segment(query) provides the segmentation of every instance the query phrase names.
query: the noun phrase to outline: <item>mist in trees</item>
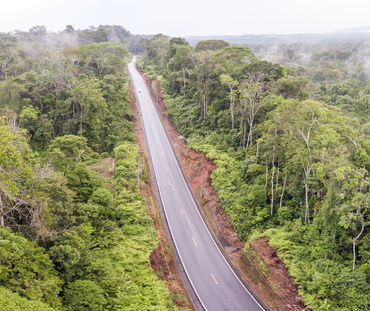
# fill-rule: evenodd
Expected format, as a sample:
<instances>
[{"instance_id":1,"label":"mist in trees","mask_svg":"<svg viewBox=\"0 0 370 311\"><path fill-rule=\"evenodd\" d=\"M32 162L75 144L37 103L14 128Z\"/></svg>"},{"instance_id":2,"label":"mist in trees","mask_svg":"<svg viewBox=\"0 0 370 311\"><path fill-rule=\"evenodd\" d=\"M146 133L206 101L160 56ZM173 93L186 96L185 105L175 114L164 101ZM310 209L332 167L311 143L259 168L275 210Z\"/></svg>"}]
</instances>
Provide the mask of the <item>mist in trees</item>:
<instances>
[{"instance_id":1,"label":"mist in trees","mask_svg":"<svg viewBox=\"0 0 370 311\"><path fill-rule=\"evenodd\" d=\"M309 308L324 310L365 310L369 299L369 286L366 280L369 276L368 192L369 148L367 136L369 77L356 56L365 53L366 47L361 44L325 46L304 43L285 46L280 60L285 66L260 59L248 47L232 46L213 40L199 41L194 49L185 40L165 38L162 34L146 41L144 57L138 62L151 77L159 79L167 108L179 132L186 137L190 147L203 152L216 163L217 169L212 176L212 182L223 208L229 215L237 233L244 239L268 236L271 245L276 247L294 279L304 302ZM259 46L258 55L268 58L269 45ZM303 49L312 56L308 59L300 53Z\"/></svg>"},{"instance_id":2,"label":"mist in trees","mask_svg":"<svg viewBox=\"0 0 370 311\"><path fill-rule=\"evenodd\" d=\"M131 150L137 150L132 122L133 114L129 105L127 62L130 56L127 48L140 49L137 38L120 26L103 26L77 31L70 25L61 33L49 33L44 26L32 27L29 32L15 32L11 34L0 34L0 268L0 310L174 310L174 305L167 288L150 267L149 256L158 247L152 219L146 214L146 204L136 183L137 155ZM109 163L104 176L88 166L103 159Z\"/></svg>"},{"instance_id":3,"label":"mist in trees","mask_svg":"<svg viewBox=\"0 0 370 311\"><path fill-rule=\"evenodd\" d=\"M331 310L365 310L369 300L369 235L368 231L369 179L368 111L370 99L368 45L364 40L328 40L324 45L309 38L295 43L270 37L267 43L260 38L247 47L216 38L206 38L192 47L184 38L170 38L162 34L146 37L133 35L121 26L108 25L79 30L68 24L62 32L50 34L44 26L34 26L27 32L0 33L0 268L0 303L9 310L172 310L174 306L167 289L150 268L148 259L157 244L152 221L145 213L145 203L136 184L136 149L128 97L128 77L124 66L130 54L144 52L139 64L152 76L160 79L167 108L178 130L186 137L190 147L203 152L218 165L212 176L212 184L237 233L244 240L267 236L271 245L275 247L294 279L304 302L310 309ZM115 172L111 179L105 179L87 166L104 158L115 158Z\"/></svg>"}]
</instances>

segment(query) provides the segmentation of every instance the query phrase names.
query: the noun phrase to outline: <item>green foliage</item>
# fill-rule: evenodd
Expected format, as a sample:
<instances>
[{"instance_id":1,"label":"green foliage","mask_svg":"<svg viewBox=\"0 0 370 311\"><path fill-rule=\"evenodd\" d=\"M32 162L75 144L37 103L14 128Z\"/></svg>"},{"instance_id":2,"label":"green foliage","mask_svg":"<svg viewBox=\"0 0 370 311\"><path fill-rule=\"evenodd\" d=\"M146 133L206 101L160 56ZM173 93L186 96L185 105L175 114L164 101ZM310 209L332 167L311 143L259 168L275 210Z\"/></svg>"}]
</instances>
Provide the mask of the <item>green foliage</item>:
<instances>
[{"instance_id":1,"label":"green foliage","mask_svg":"<svg viewBox=\"0 0 370 311\"><path fill-rule=\"evenodd\" d=\"M125 65L125 59L128 55L128 51L121 45L116 43L110 42L103 42L99 43L92 43L81 47L80 50L82 54L86 59L85 62L89 64L95 70L96 74L100 75L107 74L121 74Z\"/></svg>"},{"instance_id":2,"label":"green foliage","mask_svg":"<svg viewBox=\"0 0 370 311\"><path fill-rule=\"evenodd\" d=\"M0 310L131 310L171 310L175 309L167 288L150 267L149 257L158 245L152 219L146 213L146 205L136 182L137 154L132 122L133 114L129 106L128 79L125 64L129 53L122 45L108 41L111 35L122 41L130 40L132 36L120 26L104 26L76 32L71 25L61 35L73 36L77 41L89 44L78 48L66 47L60 41L58 46L49 46L45 43L49 35L44 26L34 28L28 33L0 37L0 180ZM114 151L117 159L114 178L104 179L88 165ZM33 48L28 40L35 40ZM135 39L129 42L135 46Z\"/></svg>"},{"instance_id":3,"label":"green foliage","mask_svg":"<svg viewBox=\"0 0 370 311\"><path fill-rule=\"evenodd\" d=\"M25 190L32 180L33 171L32 173L32 154L25 140L25 136L17 131L13 131L11 126L5 124L5 120L0 117L0 145L2 146L0 150L0 168L1 166L0 174L1 186L0 191L1 199L7 201L11 202L15 200L18 195L24 190ZM2 210L0 216L4 216L5 212ZM0 208L3 209L3 203Z\"/></svg>"},{"instance_id":4,"label":"green foliage","mask_svg":"<svg viewBox=\"0 0 370 311\"><path fill-rule=\"evenodd\" d=\"M196 51L209 50L220 50L230 45L226 42L222 40L205 40L203 41L199 41L196 45L195 49Z\"/></svg>"},{"instance_id":5,"label":"green foliage","mask_svg":"<svg viewBox=\"0 0 370 311\"><path fill-rule=\"evenodd\" d=\"M362 126L368 106L366 86L358 80L339 81L346 75L334 65L320 64L326 72L315 71L317 75L303 69L299 74L290 68L260 60L246 47L224 47L215 52L207 50L199 51L183 46L181 56L171 43L163 43L161 48L167 58L164 64L147 52L141 64L153 76L158 73L164 101L177 129L187 138L188 146L203 153L218 166L212 175L212 184L223 207L240 237L244 239L268 236L271 245L275 246L295 280L303 300L309 308L317 310L365 310L369 300L368 291L369 266L368 231L369 189L368 172L370 159L366 125ZM287 62L295 62L299 57L292 52L286 51ZM346 116L335 106L339 106L345 112L351 111L351 117ZM147 41L148 50L156 43ZM349 55L340 54L340 58L348 60ZM323 99L326 103L311 98Z\"/></svg>"},{"instance_id":6,"label":"green foliage","mask_svg":"<svg viewBox=\"0 0 370 311\"><path fill-rule=\"evenodd\" d=\"M59 271L66 283L63 295L66 309L70 310L80 309L97 310L116 309L135 310L139 309L154 310L165 310L174 308L165 286L150 268L149 257L151 253L157 246L157 241L151 218L145 212L145 204L136 185L135 172L136 168L137 146L131 143L126 143L115 148L116 162L117 166L114 179L115 189L113 193L107 188L101 185L88 195L86 203L79 204L74 213L75 225L58 237L49 252Z\"/></svg>"},{"instance_id":7,"label":"green foliage","mask_svg":"<svg viewBox=\"0 0 370 311\"><path fill-rule=\"evenodd\" d=\"M128 54L127 50L120 44L111 42L104 42L91 44L78 48L67 48L61 51L55 47L49 47L47 51L35 51L33 57L28 57L28 51L23 51L18 55L16 63L27 62L27 65L11 72L4 81L0 80L0 108L17 114L22 127L28 130L31 140L31 146L37 150L45 150L54 137L72 134L77 135L82 135L88 139L89 147L97 151L112 151L116 144L124 139L133 139L130 129L132 113L129 108L127 86L128 81L125 64ZM19 41L17 48L22 49L23 45ZM108 31L120 31L115 28Z\"/></svg>"},{"instance_id":8,"label":"green foliage","mask_svg":"<svg viewBox=\"0 0 370 311\"><path fill-rule=\"evenodd\" d=\"M263 236L267 236L269 240L269 244L277 248L279 256L284 262L298 287L299 292L306 304L308 308L316 310L362 310L366 309L370 298L369 293L369 285L366 280L366 271L361 267L353 272L344 262L338 262L338 258L332 256L329 250L333 245L332 241L328 246L327 241L320 240L320 238L312 239L317 236L316 228L311 228L301 225L298 221L293 224L279 229L270 229L264 232L252 235L252 239Z\"/></svg>"},{"instance_id":9,"label":"green foliage","mask_svg":"<svg viewBox=\"0 0 370 311\"><path fill-rule=\"evenodd\" d=\"M26 141L24 131L13 125L6 125L4 119L0 118L0 143L2 147L0 150L0 224L8 226L33 238L44 238L48 233L44 221L47 203L39 186L38 182L42 183L49 172L47 167L42 167L38 162L35 155L30 148Z\"/></svg>"},{"instance_id":10,"label":"green foliage","mask_svg":"<svg viewBox=\"0 0 370 311\"><path fill-rule=\"evenodd\" d=\"M276 93L279 95L283 96L285 98L297 98L301 100L307 99L309 95L307 91L304 90L306 86L309 81L309 77L287 77L278 80L274 87Z\"/></svg>"},{"instance_id":11,"label":"green foliage","mask_svg":"<svg viewBox=\"0 0 370 311\"><path fill-rule=\"evenodd\" d=\"M254 185L248 186L244 184L243 174L237 161L225 153L219 151L211 145L205 145L198 137L189 142L189 146L194 149L205 153L207 157L213 161L217 166L217 170L212 175L212 184L217 193L223 208L230 215L232 223L240 236L246 240L252 228L259 227L265 227L269 215L263 207L265 206L265 187L258 185ZM259 167L259 172L263 169Z\"/></svg>"},{"instance_id":12,"label":"green foliage","mask_svg":"<svg viewBox=\"0 0 370 311\"><path fill-rule=\"evenodd\" d=\"M69 226L73 220L73 207L76 199L76 195L69 187L67 178L61 173L52 170L46 166L42 168L48 175L38 179L37 188L40 190L39 195L41 195L45 198L47 198L47 209L48 213L45 214L43 220L48 228L59 232L65 230L65 228Z\"/></svg>"},{"instance_id":13,"label":"green foliage","mask_svg":"<svg viewBox=\"0 0 370 311\"><path fill-rule=\"evenodd\" d=\"M13 292L3 287L0 287L0 304L3 311L22 311L26 310L39 311L51 311L56 310L48 306L48 305L36 300L31 300L24 298Z\"/></svg>"},{"instance_id":14,"label":"green foliage","mask_svg":"<svg viewBox=\"0 0 370 311\"><path fill-rule=\"evenodd\" d=\"M104 306L106 305L106 300L104 296L104 292L97 284L92 281L88 280L77 280L69 284L69 285L65 290L65 304L69 306L68 310L83 310L100 311L104 310Z\"/></svg>"},{"instance_id":15,"label":"green foliage","mask_svg":"<svg viewBox=\"0 0 370 311\"><path fill-rule=\"evenodd\" d=\"M345 82L338 82L336 81L329 84L321 85L317 96L326 102L330 104L338 107L350 115L359 116L365 120L368 120L369 105L370 101L369 92L369 84L367 85L357 79L352 78L344 81Z\"/></svg>"},{"instance_id":16,"label":"green foliage","mask_svg":"<svg viewBox=\"0 0 370 311\"><path fill-rule=\"evenodd\" d=\"M87 139L84 137L72 135L66 135L64 136L58 137L53 140L49 147L49 151L51 158L52 163L54 164L56 168L62 171L67 171L75 166L75 163L83 161L89 160L92 154L91 150L88 146Z\"/></svg>"},{"instance_id":17,"label":"green foliage","mask_svg":"<svg viewBox=\"0 0 370 311\"><path fill-rule=\"evenodd\" d=\"M24 106L22 110L19 117L20 117L20 126L28 130L31 135L35 133L36 129L36 122L38 121L38 117L39 113L38 109L33 107L34 106Z\"/></svg>"},{"instance_id":18,"label":"green foliage","mask_svg":"<svg viewBox=\"0 0 370 311\"><path fill-rule=\"evenodd\" d=\"M43 248L38 246L35 242L31 242L20 235L12 233L10 229L0 227L0 285L18 293L21 295L30 299L42 301L54 307L59 307L61 304L58 295L60 289L61 281L58 276L49 257Z\"/></svg>"}]
</instances>

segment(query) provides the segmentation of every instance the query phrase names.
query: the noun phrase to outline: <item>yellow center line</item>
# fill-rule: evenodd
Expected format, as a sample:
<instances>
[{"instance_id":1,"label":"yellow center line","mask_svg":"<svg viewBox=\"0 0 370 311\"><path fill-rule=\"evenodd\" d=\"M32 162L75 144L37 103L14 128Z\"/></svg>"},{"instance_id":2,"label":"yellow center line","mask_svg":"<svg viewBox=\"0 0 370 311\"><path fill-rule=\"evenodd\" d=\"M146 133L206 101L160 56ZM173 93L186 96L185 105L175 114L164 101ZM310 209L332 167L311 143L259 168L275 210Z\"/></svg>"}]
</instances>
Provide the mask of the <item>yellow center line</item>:
<instances>
[{"instance_id":1,"label":"yellow center line","mask_svg":"<svg viewBox=\"0 0 370 311\"><path fill-rule=\"evenodd\" d=\"M218 284L218 282L213 274L214 273L210 273L216 285Z\"/></svg>"},{"instance_id":2,"label":"yellow center line","mask_svg":"<svg viewBox=\"0 0 370 311\"><path fill-rule=\"evenodd\" d=\"M192 236L193 241L196 247L198 247L197 243L194 237Z\"/></svg>"},{"instance_id":3,"label":"yellow center line","mask_svg":"<svg viewBox=\"0 0 370 311\"><path fill-rule=\"evenodd\" d=\"M184 215L184 213L182 209L183 208L180 208L181 214Z\"/></svg>"}]
</instances>

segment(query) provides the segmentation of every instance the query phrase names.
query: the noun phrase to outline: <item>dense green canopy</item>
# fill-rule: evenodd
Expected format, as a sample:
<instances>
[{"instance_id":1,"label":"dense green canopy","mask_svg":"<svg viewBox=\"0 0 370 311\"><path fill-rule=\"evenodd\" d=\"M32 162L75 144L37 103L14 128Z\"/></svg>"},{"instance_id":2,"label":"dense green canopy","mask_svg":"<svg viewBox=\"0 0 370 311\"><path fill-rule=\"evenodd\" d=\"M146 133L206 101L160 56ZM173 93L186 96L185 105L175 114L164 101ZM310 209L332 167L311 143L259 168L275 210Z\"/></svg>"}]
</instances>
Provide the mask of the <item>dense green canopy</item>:
<instances>
[{"instance_id":1,"label":"dense green canopy","mask_svg":"<svg viewBox=\"0 0 370 311\"><path fill-rule=\"evenodd\" d=\"M158 244L152 220L146 213L146 205L136 181L137 154L126 150L136 150L129 99L128 76L125 65L129 55L125 47L118 43L107 41L112 32L123 40L130 35L118 26L107 26L76 32L71 25L57 39L78 37L85 45L66 46L50 43L51 35L42 27L31 28L30 33L13 35L0 35L0 264L0 309L8 311L27 310L71 310L174 310L174 305L167 288L151 268L149 258ZM100 175L88 165L106 163Z\"/></svg>"},{"instance_id":2,"label":"dense green canopy","mask_svg":"<svg viewBox=\"0 0 370 311\"><path fill-rule=\"evenodd\" d=\"M349 73L345 80L332 78L329 73L323 73L325 66L321 63L310 76L300 74L305 70L288 67L258 59L248 47L220 46L216 48L199 48L213 42L202 41L194 49L179 41L167 41L163 38L154 37L147 45L147 49L140 65L154 78L158 78L161 83L165 104L179 132L186 137L190 147L203 152L217 164L217 169L212 175L212 184L218 195L221 205L231 218L231 222L240 237L246 240L267 236L271 245L276 247L294 279L304 302L312 310L365 310L370 300L369 273L369 235L368 231L369 195L368 173L370 164L368 134L366 121L368 117L368 78L354 79ZM319 73L325 76L318 82ZM341 54L339 59L348 57Z\"/></svg>"}]
</instances>

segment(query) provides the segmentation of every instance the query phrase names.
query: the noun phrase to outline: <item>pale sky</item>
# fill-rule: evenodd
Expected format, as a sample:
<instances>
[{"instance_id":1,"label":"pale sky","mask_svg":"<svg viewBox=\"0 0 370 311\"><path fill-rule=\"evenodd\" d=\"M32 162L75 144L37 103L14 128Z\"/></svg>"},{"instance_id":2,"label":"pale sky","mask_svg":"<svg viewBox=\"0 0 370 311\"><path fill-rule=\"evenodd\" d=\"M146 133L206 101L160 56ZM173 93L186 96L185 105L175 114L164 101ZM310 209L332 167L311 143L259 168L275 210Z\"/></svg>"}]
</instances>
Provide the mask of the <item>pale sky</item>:
<instances>
[{"instance_id":1,"label":"pale sky","mask_svg":"<svg viewBox=\"0 0 370 311\"><path fill-rule=\"evenodd\" d=\"M112 24L121 25L134 34L151 34L162 33L174 36L205 35L230 35L249 34L306 33L329 32L340 29L370 26L370 0L180 0L33 0L1 0L0 9L0 32L6 32L14 30L26 30L35 25L45 25L49 30L56 31L63 30L68 23L79 29L86 28L91 25Z\"/></svg>"}]
</instances>

